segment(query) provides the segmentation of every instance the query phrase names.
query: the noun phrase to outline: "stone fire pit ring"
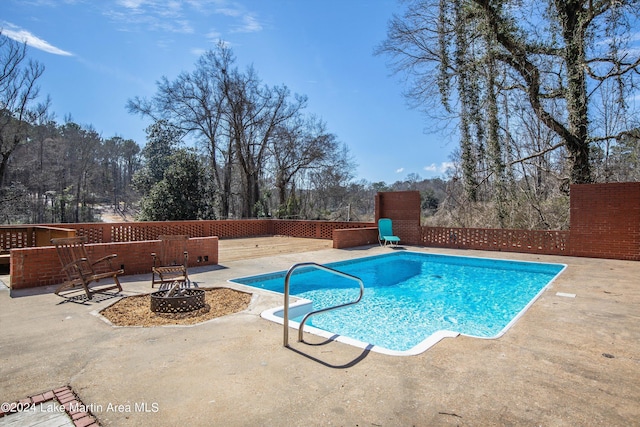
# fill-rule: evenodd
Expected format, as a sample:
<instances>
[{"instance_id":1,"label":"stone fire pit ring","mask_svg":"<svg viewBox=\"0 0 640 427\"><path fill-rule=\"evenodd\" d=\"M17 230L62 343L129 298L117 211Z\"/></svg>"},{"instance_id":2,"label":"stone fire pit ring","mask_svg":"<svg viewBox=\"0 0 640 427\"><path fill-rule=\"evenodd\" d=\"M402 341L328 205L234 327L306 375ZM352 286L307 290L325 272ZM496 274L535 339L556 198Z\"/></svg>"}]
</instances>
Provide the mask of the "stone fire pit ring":
<instances>
[{"instance_id":1,"label":"stone fire pit ring","mask_svg":"<svg viewBox=\"0 0 640 427\"><path fill-rule=\"evenodd\" d=\"M185 313L198 310L205 306L205 291L200 289L182 289L177 293L168 297L165 295L169 292L164 290L151 293L151 311L158 313L168 313L172 314L179 313Z\"/></svg>"}]
</instances>

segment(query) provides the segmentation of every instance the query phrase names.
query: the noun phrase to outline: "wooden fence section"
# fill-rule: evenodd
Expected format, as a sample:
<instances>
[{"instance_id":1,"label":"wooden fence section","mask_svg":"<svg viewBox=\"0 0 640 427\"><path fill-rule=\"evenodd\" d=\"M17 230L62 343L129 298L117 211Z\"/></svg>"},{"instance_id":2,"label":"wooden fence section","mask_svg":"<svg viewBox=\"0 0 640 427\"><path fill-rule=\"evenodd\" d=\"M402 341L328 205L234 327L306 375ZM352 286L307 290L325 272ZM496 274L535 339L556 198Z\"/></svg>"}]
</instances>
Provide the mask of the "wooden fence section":
<instances>
[{"instance_id":1,"label":"wooden fence section","mask_svg":"<svg viewBox=\"0 0 640 427\"><path fill-rule=\"evenodd\" d=\"M434 227L423 227L421 229L421 244L425 246L464 249L517 252L556 255L569 255L569 231L549 230L529 230L458 228Z\"/></svg>"}]
</instances>

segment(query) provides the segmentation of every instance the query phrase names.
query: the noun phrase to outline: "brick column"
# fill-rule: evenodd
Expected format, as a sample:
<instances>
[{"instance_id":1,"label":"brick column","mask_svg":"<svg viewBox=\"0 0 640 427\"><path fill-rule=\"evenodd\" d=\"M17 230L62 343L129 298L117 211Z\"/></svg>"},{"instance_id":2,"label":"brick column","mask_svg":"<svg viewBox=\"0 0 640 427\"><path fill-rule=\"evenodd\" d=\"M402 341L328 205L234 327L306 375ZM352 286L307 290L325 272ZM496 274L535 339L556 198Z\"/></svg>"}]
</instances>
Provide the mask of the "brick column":
<instances>
[{"instance_id":1,"label":"brick column","mask_svg":"<svg viewBox=\"0 0 640 427\"><path fill-rule=\"evenodd\" d=\"M572 185L570 191L570 255L590 257L632 260L640 260L640 181L630 183L616 183Z\"/></svg>"},{"instance_id":2,"label":"brick column","mask_svg":"<svg viewBox=\"0 0 640 427\"><path fill-rule=\"evenodd\" d=\"M402 191L398 192L380 192L375 195L376 206L375 210L376 222L381 218L390 218L393 223L393 229L394 233L401 238L401 242L407 244L420 244L421 206L421 199L419 191Z\"/></svg>"}]
</instances>

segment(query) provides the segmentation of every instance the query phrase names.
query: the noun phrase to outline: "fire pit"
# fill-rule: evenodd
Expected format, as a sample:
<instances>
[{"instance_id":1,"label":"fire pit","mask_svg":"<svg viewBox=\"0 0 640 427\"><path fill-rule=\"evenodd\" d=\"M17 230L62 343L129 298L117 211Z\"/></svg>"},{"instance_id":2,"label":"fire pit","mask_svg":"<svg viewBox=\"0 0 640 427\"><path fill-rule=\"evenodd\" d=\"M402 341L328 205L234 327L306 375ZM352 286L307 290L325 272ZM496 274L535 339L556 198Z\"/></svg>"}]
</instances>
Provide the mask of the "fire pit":
<instances>
[{"instance_id":1,"label":"fire pit","mask_svg":"<svg viewBox=\"0 0 640 427\"><path fill-rule=\"evenodd\" d=\"M152 312L161 313L184 313L198 310L205 306L205 291L198 289L177 289L175 287L167 291L163 290L151 293L151 301L150 306Z\"/></svg>"}]
</instances>

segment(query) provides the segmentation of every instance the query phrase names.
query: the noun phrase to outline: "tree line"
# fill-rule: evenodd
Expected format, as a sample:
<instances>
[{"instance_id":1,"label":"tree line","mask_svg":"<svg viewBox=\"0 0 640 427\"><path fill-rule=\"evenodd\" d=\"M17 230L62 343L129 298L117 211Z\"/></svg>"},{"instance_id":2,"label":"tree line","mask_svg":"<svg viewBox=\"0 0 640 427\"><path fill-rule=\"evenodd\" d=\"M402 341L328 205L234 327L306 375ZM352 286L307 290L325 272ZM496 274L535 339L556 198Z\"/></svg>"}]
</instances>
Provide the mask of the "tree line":
<instances>
[{"instance_id":1,"label":"tree line","mask_svg":"<svg viewBox=\"0 0 640 427\"><path fill-rule=\"evenodd\" d=\"M63 124L56 123L50 109L49 97L40 102L38 80L44 72L44 66L36 61L28 60L26 44L14 41L0 34L0 214L2 223L43 223L94 221L94 209L97 204L105 202L125 208L134 202L135 196L131 187L132 177L140 166L139 147L134 141L116 137L105 139L89 126L75 124L69 116Z\"/></svg>"},{"instance_id":2,"label":"tree line","mask_svg":"<svg viewBox=\"0 0 640 427\"><path fill-rule=\"evenodd\" d=\"M103 138L93 129L68 121L63 124L49 121L29 126L28 141L15 149L5 176L5 183L0 191L2 223L45 223L92 222L98 218L98 207L109 205L115 210L124 211L131 209L136 203L139 196L131 185L134 174L140 167L139 146L132 140L126 140L120 137Z\"/></svg>"}]
</instances>

